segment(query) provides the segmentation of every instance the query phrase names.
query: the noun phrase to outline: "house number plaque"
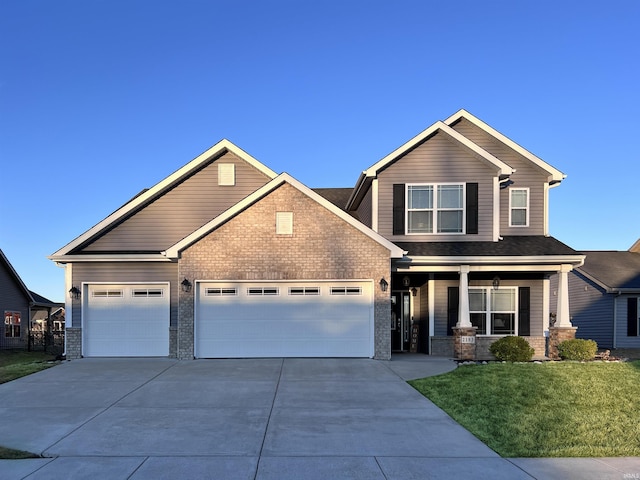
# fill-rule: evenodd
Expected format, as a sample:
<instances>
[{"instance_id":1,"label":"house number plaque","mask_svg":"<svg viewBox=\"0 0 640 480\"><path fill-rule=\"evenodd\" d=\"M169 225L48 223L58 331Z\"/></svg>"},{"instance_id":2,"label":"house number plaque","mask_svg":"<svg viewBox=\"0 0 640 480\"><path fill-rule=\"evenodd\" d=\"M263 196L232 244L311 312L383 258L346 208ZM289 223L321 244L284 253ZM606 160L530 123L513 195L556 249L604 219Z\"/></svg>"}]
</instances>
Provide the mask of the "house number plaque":
<instances>
[{"instance_id":1,"label":"house number plaque","mask_svg":"<svg viewBox=\"0 0 640 480\"><path fill-rule=\"evenodd\" d=\"M475 344L475 340L476 340L475 336L461 336L460 338L460 342L463 344Z\"/></svg>"}]
</instances>

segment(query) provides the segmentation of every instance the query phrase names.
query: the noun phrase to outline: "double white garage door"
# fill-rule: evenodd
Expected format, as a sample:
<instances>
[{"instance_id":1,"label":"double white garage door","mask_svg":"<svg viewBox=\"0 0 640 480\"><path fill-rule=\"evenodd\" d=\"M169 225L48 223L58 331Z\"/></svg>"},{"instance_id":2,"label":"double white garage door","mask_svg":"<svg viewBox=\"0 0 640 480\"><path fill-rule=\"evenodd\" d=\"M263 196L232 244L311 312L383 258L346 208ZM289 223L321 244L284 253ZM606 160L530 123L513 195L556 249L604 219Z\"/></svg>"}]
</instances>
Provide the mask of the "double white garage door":
<instances>
[{"instance_id":1,"label":"double white garage door","mask_svg":"<svg viewBox=\"0 0 640 480\"><path fill-rule=\"evenodd\" d=\"M197 282L195 289L194 350L197 358L288 357L373 357L373 299L372 282L368 281L288 281L284 282ZM169 298L168 285L89 285L83 320L83 352L85 356L167 356L169 352Z\"/></svg>"}]
</instances>

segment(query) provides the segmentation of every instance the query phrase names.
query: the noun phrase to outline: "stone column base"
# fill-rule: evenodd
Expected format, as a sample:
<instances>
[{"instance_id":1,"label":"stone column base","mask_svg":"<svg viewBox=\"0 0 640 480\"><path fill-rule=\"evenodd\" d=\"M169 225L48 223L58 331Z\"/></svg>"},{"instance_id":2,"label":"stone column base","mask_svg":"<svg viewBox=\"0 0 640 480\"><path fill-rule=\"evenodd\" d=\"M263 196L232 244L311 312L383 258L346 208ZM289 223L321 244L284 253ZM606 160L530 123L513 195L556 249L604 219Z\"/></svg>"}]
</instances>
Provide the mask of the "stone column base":
<instances>
[{"instance_id":1,"label":"stone column base","mask_svg":"<svg viewBox=\"0 0 640 480\"><path fill-rule=\"evenodd\" d=\"M553 360L559 360L560 358L558 351L558 345L562 342L566 340L574 339L578 327L549 327L549 340L548 357Z\"/></svg>"},{"instance_id":2,"label":"stone column base","mask_svg":"<svg viewBox=\"0 0 640 480\"><path fill-rule=\"evenodd\" d=\"M65 349L66 359L69 360L78 359L82 358L82 329L75 327L67 327L65 330Z\"/></svg>"},{"instance_id":3,"label":"stone column base","mask_svg":"<svg viewBox=\"0 0 640 480\"><path fill-rule=\"evenodd\" d=\"M457 360L476 360L476 335L477 327L453 327L454 347L454 358Z\"/></svg>"}]
</instances>

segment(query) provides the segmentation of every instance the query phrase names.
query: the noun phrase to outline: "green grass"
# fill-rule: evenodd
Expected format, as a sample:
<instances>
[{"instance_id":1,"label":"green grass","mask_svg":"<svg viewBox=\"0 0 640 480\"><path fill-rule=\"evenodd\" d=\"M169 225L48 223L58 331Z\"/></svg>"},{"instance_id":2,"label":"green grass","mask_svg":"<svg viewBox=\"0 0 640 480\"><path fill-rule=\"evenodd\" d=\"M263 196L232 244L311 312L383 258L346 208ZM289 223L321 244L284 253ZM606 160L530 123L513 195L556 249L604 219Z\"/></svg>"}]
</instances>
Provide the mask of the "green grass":
<instances>
[{"instance_id":1,"label":"green grass","mask_svg":"<svg viewBox=\"0 0 640 480\"><path fill-rule=\"evenodd\" d=\"M47 363L55 360L55 355L49 354L42 352L29 352L22 350L0 350L0 383L4 383L51 367L56 363Z\"/></svg>"},{"instance_id":2,"label":"green grass","mask_svg":"<svg viewBox=\"0 0 640 480\"><path fill-rule=\"evenodd\" d=\"M462 366L450 373L408 382L495 451L503 457L579 457L640 456L640 397L638 390L640 383L640 361L623 363L590 362L586 363L560 362L512 364L494 363L483 365Z\"/></svg>"}]
</instances>

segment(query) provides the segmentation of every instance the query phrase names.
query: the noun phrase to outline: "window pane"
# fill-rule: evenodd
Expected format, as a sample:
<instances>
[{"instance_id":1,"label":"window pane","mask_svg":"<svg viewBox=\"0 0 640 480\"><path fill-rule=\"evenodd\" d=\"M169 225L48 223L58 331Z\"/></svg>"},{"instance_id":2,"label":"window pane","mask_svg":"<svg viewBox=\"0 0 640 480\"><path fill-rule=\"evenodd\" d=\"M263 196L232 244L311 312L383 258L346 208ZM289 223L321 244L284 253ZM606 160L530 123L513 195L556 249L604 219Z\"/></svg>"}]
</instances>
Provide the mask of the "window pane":
<instances>
[{"instance_id":1,"label":"window pane","mask_svg":"<svg viewBox=\"0 0 640 480\"><path fill-rule=\"evenodd\" d=\"M433 233L432 219L433 213L430 211L421 212L423 211L409 211L408 222L408 233Z\"/></svg>"},{"instance_id":2,"label":"window pane","mask_svg":"<svg viewBox=\"0 0 640 480\"><path fill-rule=\"evenodd\" d=\"M486 296L484 290L475 290L469 289L469 305L470 311L481 312L486 311Z\"/></svg>"},{"instance_id":3,"label":"window pane","mask_svg":"<svg viewBox=\"0 0 640 480\"><path fill-rule=\"evenodd\" d=\"M499 335L511 335L515 334L515 330L514 326L515 320L515 315L512 313L493 313L492 316L492 334Z\"/></svg>"},{"instance_id":4,"label":"window pane","mask_svg":"<svg viewBox=\"0 0 640 480\"><path fill-rule=\"evenodd\" d=\"M463 190L462 185L439 185L438 188L438 208L462 208L463 204Z\"/></svg>"},{"instance_id":5,"label":"window pane","mask_svg":"<svg viewBox=\"0 0 640 480\"><path fill-rule=\"evenodd\" d=\"M481 335L486 334L486 313L470 313L470 320L472 325L477 328L476 334Z\"/></svg>"},{"instance_id":6,"label":"window pane","mask_svg":"<svg viewBox=\"0 0 640 480\"><path fill-rule=\"evenodd\" d=\"M511 214L511 225L516 226L525 226L526 224L526 210L524 209L512 209Z\"/></svg>"},{"instance_id":7,"label":"window pane","mask_svg":"<svg viewBox=\"0 0 640 480\"><path fill-rule=\"evenodd\" d=\"M408 189L409 196L408 201L408 209L428 209L433 208L433 186L409 186Z\"/></svg>"},{"instance_id":8,"label":"window pane","mask_svg":"<svg viewBox=\"0 0 640 480\"><path fill-rule=\"evenodd\" d=\"M491 295L491 311L510 312L515 312L515 291L511 289L506 289L504 290L492 290Z\"/></svg>"},{"instance_id":9,"label":"window pane","mask_svg":"<svg viewBox=\"0 0 640 480\"><path fill-rule=\"evenodd\" d=\"M517 208L523 208L527 206L527 190L511 190L511 206Z\"/></svg>"},{"instance_id":10,"label":"window pane","mask_svg":"<svg viewBox=\"0 0 640 480\"><path fill-rule=\"evenodd\" d=\"M438 211L438 232L443 233L462 233L462 218L463 216L462 211Z\"/></svg>"}]
</instances>

